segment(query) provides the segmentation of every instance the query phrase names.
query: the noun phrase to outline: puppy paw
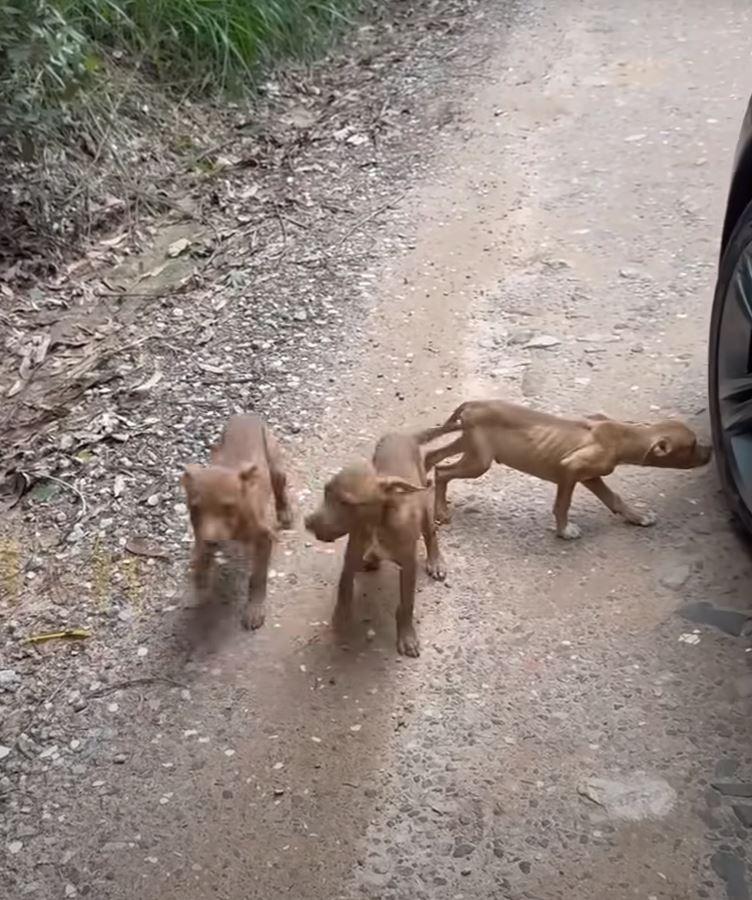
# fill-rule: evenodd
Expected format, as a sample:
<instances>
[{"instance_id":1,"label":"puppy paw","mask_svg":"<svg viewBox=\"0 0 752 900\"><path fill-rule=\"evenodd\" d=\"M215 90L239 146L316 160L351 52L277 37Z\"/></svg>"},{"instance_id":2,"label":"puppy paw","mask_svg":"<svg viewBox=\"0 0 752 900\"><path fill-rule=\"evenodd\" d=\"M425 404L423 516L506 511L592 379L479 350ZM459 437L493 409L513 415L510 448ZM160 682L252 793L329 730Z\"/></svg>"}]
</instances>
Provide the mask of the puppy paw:
<instances>
[{"instance_id":1,"label":"puppy paw","mask_svg":"<svg viewBox=\"0 0 752 900\"><path fill-rule=\"evenodd\" d=\"M427 574L433 579L439 581L444 581L446 577L446 568L442 558L440 556L435 560L428 560L426 566Z\"/></svg>"},{"instance_id":2,"label":"puppy paw","mask_svg":"<svg viewBox=\"0 0 752 900\"><path fill-rule=\"evenodd\" d=\"M367 554L363 560L362 566L364 571L371 572L376 571L380 568L381 562L381 558L375 554Z\"/></svg>"},{"instance_id":3,"label":"puppy paw","mask_svg":"<svg viewBox=\"0 0 752 900\"><path fill-rule=\"evenodd\" d=\"M652 510L647 510L643 512L636 512L634 517L631 521L632 524L642 527L649 527L654 525L658 519L656 515Z\"/></svg>"},{"instance_id":4,"label":"puppy paw","mask_svg":"<svg viewBox=\"0 0 752 900\"><path fill-rule=\"evenodd\" d=\"M244 609L241 620L243 627L248 630L256 630L263 626L265 619L265 608L264 604L248 603Z\"/></svg>"},{"instance_id":5,"label":"puppy paw","mask_svg":"<svg viewBox=\"0 0 752 900\"><path fill-rule=\"evenodd\" d=\"M414 658L420 657L420 646L415 630L411 627L405 629L398 634L397 649L399 654Z\"/></svg>"},{"instance_id":6,"label":"puppy paw","mask_svg":"<svg viewBox=\"0 0 752 900\"><path fill-rule=\"evenodd\" d=\"M581 536L581 530L575 523L568 523L563 530L557 531L557 536L564 540L569 541L579 539Z\"/></svg>"},{"instance_id":7,"label":"puppy paw","mask_svg":"<svg viewBox=\"0 0 752 900\"><path fill-rule=\"evenodd\" d=\"M289 508L283 508L277 511L277 515L279 526L281 530L289 530L293 528L294 522L294 516L292 510Z\"/></svg>"},{"instance_id":8,"label":"puppy paw","mask_svg":"<svg viewBox=\"0 0 752 900\"><path fill-rule=\"evenodd\" d=\"M451 515L447 509L436 509L434 513L434 520L436 524L441 525L445 525L450 523L451 519Z\"/></svg>"}]
</instances>

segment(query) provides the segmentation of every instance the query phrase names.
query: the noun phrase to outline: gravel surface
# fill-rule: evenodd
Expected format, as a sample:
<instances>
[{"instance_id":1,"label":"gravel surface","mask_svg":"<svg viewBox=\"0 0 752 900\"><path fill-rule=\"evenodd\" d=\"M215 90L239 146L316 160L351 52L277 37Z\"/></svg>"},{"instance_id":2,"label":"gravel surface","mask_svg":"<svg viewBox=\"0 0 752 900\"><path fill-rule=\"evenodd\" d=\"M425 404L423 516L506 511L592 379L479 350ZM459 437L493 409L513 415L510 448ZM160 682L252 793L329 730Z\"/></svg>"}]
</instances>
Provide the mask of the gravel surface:
<instances>
[{"instance_id":1,"label":"gravel surface","mask_svg":"<svg viewBox=\"0 0 752 900\"><path fill-rule=\"evenodd\" d=\"M185 577L190 535L178 481L183 463L203 460L225 417L237 408L262 410L282 440L299 511L309 510L328 472L368 449L385 429L437 422L466 396L498 395L554 411L596 413L641 420L677 413L705 432L706 329L729 161L747 95L749 9L735 0L713 5L531 1L424 9L424 27L357 35L371 48L318 67L305 80L281 79L263 127L282 136L264 167L232 167L217 189L217 214L154 226L153 246L112 260L121 266L94 286L129 284L129 293L96 322L114 350L66 418L15 459L38 482L6 518L0 563L7 617L0 660L1 897L185 900L294 897L303 900L464 900L632 900L749 897L747 848L752 774L748 736L752 681L747 662L749 560L729 526L713 472L620 472L612 479L627 495L658 512L654 529L631 529L578 493L572 510L583 539L565 544L552 535L550 486L501 469L450 489L454 521L439 533L450 574L444 585L420 577L417 604L422 656L408 661L394 651L394 572L363 576L355 626L346 646L335 643L328 627L340 550L317 544L299 528L276 547L267 625L252 636L240 630L236 603L243 567L231 554L213 608L197 609ZM29 645L25 637L63 628L88 628L89 638ZM158 270L169 259L154 298L141 297L132 274ZM314 128L314 137L298 140L289 166L290 130Z\"/></svg>"}]
</instances>

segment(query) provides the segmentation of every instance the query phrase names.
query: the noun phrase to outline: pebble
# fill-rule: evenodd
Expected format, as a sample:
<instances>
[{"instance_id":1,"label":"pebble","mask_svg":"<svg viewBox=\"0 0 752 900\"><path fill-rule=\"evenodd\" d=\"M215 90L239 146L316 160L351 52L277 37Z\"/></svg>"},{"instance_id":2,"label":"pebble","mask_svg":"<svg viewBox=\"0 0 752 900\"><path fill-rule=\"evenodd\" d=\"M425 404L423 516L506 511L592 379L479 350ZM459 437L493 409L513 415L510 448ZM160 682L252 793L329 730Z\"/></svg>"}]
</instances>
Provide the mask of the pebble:
<instances>
[{"instance_id":1,"label":"pebble","mask_svg":"<svg viewBox=\"0 0 752 900\"><path fill-rule=\"evenodd\" d=\"M726 796L731 796L743 798L752 798L752 783L734 782L713 782L712 787L720 793Z\"/></svg>"},{"instance_id":2,"label":"pebble","mask_svg":"<svg viewBox=\"0 0 752 900\"><path fill-rule=\"evenodd\" d=\"M664 779L644 773L638 772L629 777L614 779L596 777L587 779L578 786L578 793L597 804L598 810L593 812L593 819L602 816L634 822L643 820L663 817L670 812L676 802L676 792Z\"/></svg>"},{"instance_id":3,"label":"pebble","mask_svg":"<svg viewBox=\"0 0 752 900\"><path fill-rule=\"evenodd\" d=\"M8 842L7 846L7 850L10 855L15 855L19 853L23 848L23 843L18 840Z\"/></svg>"},{"instance_id":4,"label":"pebble","mask_svg":"<svg viewBox=\"0 0 752 900\"><path fill-rule=\"evenodd\" d=\"M747 828L752 828L752 805L748 804L734 804L731 808L741 823Z\"/></svg>"},{"instance_id":5,"label":"pebble","mask_svg":"<svg viewBox=\"0 0 752 900\"><path fill-rule=\"evenodd\" d=\"M524 349L550 349L561 344L561 340L554 336L545 334L533 337L523 345Z\"/></svg>"},{"instance_id":6,"label":"pebble","mask_svg":"<svg viewBox=\"0 0 752 900\"><path fill-rule=\"evenodd\" d=\"M750 618L746 613L736 610L716 607L705 601L686 604L678 610L681 616L687 620L697 624L703 624L712 626L732 636L738 637L742 634L744 627Z\"/></svg>"},{"instance_id":7,"label":"pebble","mask_svg":"<svg viewBox=\"0 0 752 900\"><path fill-rule=\"evenodd\" d=\"M9 756L11 752L11 748L0 744L0 760L2 760Z\"/></svg>"},{"instance_id":8,"label":"pebble","mask_svg":"<svg viewBox=\"0 0 752 900\"><path fill-rule=\"evenodd\" d=\"M691 573L691 567L685 564L681 564L671 568L661 577L660 581L663 586L675 590L680 589L689 580Z\"/></svg>"},{"instance_id":9,"label":"pebble","mask_svg":"<svg viewBox=\"0 0 752 900\"><path fill-rule=\"evenodd\" d=\"M20 681L20 677L14 669L0 669L0 689L8 691L14 691L17 687Z\"/></svg>"},{"instance_id":10,"label":"pebble","mask_svg":"<svg viewBox=\"0 0 752 900\"><path fill-rule=\"evenodd\" d=\"M718 850L711 858L711 865L716 874L726 883L727 900L751 900L746 879L746 864L736 854L723 850Z\"/></svg>"}]
</instances>

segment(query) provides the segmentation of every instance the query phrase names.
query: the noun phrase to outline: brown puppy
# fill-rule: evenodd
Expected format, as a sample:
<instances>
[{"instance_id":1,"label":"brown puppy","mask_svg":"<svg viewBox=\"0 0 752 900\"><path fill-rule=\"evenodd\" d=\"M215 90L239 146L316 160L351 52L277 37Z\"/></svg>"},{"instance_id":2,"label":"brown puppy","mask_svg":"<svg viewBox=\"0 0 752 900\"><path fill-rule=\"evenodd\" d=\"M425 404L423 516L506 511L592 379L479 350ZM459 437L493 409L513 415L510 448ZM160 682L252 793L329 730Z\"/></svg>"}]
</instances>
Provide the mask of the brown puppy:
<instances>
[{"instance_id":1,"label":"brown puppy","mask_svg":"<svg viewBox=\"0 0 752 900\"><path fill-rule=\"evenodd\" d=\"M339 582L334 618L335 628L344 625L350 619L355 572L362 568L376 568L381 557L391 560L400 567L400 600L397 612L397 648L399 653L414 657L419 656L419 643L413 623L414 598L416 581L416 543L422 533L426 545L428 574L439 581L446 576L437 541L430 493L419 445L423 439L434 434L432 430L424 435L415 436L392 434L383 437L376 446L372 462L352 465L342 470L325 485L323 502L315 512L306 518L305 525L320 541L332 542L347 534L349 538Z\"/></svg>"},{"instance_id":2,"label":"brown puppy","mask_svg":"<svg viewBox=\"0 0 752 900\"><path fill-rule=\"evenodd\" d=\"M435 472L437 521L449 521L446 494L449 481L459 478L476 478L485 473L494 461L557 484L557 491L554 509L557 536L569 540L580 537L580 529L567 519L575 484L581 483L612 511L633 525L648 526L655 523L655 514L633 509L602 480L619 465L628 464L642 466L687 469L705 465L711 457L711 447L699 443L693 431L677 420L667 420L652 424L637 424L613 421L602 415L579 419L565 419L498 400L462 403L434 434L462 431L462 435L451 444L428 452L424 461L428 471L445 457L463 454L455 464L437 467Z\"/></svg>"},{"instance_id":3,"label":"brown puppy","mask_svg":"<svg viewBox=\"0 0 752 900\"><path fill-rule=\"evenodd\" d=\"M206 588L215 550L220 542L234 540L245 545L251 564L248 599L241 619L246 628L255 629L264 624L267 576L273 540L278 522L283 529L292 525L292 513L278 447L263 421L257 415L237 415L228 421L220 441L211 451L211 464L207 467L188 465L182 478L187 497L194 534L193 571L197 589L203 592ZM272 498L276 509L276 522L271 510Z\"/></svg>"}]
</instances>

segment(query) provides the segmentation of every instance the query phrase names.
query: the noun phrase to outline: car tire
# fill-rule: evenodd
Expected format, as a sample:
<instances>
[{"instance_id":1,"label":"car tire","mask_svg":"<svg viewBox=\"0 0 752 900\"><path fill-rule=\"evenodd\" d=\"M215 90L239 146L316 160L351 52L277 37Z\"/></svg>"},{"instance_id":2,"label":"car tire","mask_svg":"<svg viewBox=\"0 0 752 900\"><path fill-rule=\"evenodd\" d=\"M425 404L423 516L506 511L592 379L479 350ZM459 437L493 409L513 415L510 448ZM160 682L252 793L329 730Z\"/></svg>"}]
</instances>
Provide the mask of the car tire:
<instances>
[{"instance_id":1,"label":"car tire","mask_svg":"<svg viewBox=\"0 0 752 900\"><path fill-rule=\"evenodd\" d=\"M716 463L723 489L733 514L748 536L752 536L752 201L743 212L732 233L721 258L711 317L709 349L709 407Z\"/></svg>"}]
</instances>

